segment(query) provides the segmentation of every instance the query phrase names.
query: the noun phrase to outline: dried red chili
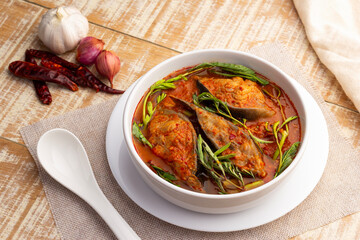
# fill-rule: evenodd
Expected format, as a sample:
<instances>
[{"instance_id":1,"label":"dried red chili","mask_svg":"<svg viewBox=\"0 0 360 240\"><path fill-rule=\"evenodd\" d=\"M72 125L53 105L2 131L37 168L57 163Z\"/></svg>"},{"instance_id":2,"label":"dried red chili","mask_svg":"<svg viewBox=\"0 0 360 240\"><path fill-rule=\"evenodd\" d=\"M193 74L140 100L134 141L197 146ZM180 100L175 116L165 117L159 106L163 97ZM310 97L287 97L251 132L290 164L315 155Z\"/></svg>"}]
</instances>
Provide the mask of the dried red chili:
<instances>
[{"instance_id":1,"label":"dried red chili","mask_svg":"<svg viewBox=\"0 0 360 240\"><path fill-rule=\"evenodd\" d=\"M79 77L75 76L74 72L63 66L59 64L57 64L46 59L41 59L41 65L52 70L55 70L69 78L72 81L81 86L86 87L91 87L87 82L83 81L83 79Z\"/></svg>"},{"instance_id":2,"label":"dried red chili","mask_svg":"<svg viewBox=\"0 0 360 240\"><path fill-rule=\"evenodd\" d=\"M47 88L45 81L54 82L63 85L74 91L78 90L77 84L84 87L89 87L95 89L97 92L100 91L113 94L121 94L125 91L111 88L98 79L88 68L69 62L62 58L50 52L32 49L27 49L25 55L26 55L26 59L29 63L18 61L14 62L9 65L9 70L17 76L27 78L33 80L39 80L42 82L36 83L34 81L35 88L37 89L38 95L48 93L51 99L50 93ZM41 58L41 64L45 67L38 66L34 58Z\"/></svg>"},{"instance_id":3,"label":"dried red chili","mask_svg":"<svg viewBox=\"0 0 360 240\"><path fill-rule=\"evenodd\" d=\"M46 83L46 82L35 80L33 80L33 84L34 86L38 97L43 104L47 104L49 105L52 101L52 97L50 93L49 89Z\"/></svg>"},{"instance_id":4,"label":"dried red chili","mask_svg":"<svg viewBox=\"0 0 360 240\"><path fill-rule=\"evenodd\" d=\"M114 89L106 85L97 78L89 69L84 66L80 66L76 64L67 61L59 57L52 53L46 51L30 49L26 51L28 51L30 55L42 59L42 63L44 60L44 66L51 69L55 70L63 74L81 86L87 87L91 88L95 90L113 94L121 94L125 91L121 90ZM70 77L69 71L64 70L66 69L72 71L71 75L73 75L76 77ZM59 67L62 66L63 68ZM53 62L51 63L48 62Z\"/></svg>"},{"instance_id":5,"label":"dried red chili","mask_svg":"<svg viewBox=\"0 0 360 240\"><path fill-rule=\"evenodd\" d=\"M95 89L98 93L99 90L103 92L114 94L121 94L125 92L122 90L120 90L114 89L106 85L102 82L87 68L83 66L81 66L77 69L76 74L77 76L82 78L83 80L84 81L89 82L92 86L91 88Z\"/></svg>"},{"instance_id":6,"label":"dried red chili","mask_svg":"<svg viewBox=\"0 0 360 240\"><path fill-rule=\"evenodd\" d=\"M37 63L34 56L32 56L29 50L26 50L25 53L25 61L28 62L32 63L37 65Z\"/></svg>"},{"instance_id":7,"label":"dried red chili","mask_svg":"<svg viewBox=\"0 0 360 240\"><path fill-rule=\"evenodd\" d=\"M64 86L73 91L77 91L78 90L78 86L68 78L64 75L58 72L32 63L20 61L15 61L11 63L10 62L9 69L14 75L32 80L36 80L48 82L53 82Z\"/></svg>"},{"instance_id":8,"label":"dried red chili","mask_svg":"<svg viewBox=\"0 0 360 240\"><path fill-rule=\"evenodd\" d=\"M52 97L46 82L43 81L33 80L33 84L37 95L39 99L43 104L47 104L49 105L52 101ZM25 55L25 61L28 62L38 65L34 57L29 54L28 50L26 50Z\"/></svg>"},{"instance_id":9,"label":"dried red chili","mask_svg":"<svg viewBox=\"0 0 360 240\"><path fill-rule=\"evenodd\" d=\"M46 51L31 49L29 49L27 50L30 55L37 58L44 59L48 60L52 62L60 65L69 69L73 71L75 71L80 67L77 64L69 62L66 60L62 58L61 58L54 54L50 52Z\"/></svg>"}]
</instances>

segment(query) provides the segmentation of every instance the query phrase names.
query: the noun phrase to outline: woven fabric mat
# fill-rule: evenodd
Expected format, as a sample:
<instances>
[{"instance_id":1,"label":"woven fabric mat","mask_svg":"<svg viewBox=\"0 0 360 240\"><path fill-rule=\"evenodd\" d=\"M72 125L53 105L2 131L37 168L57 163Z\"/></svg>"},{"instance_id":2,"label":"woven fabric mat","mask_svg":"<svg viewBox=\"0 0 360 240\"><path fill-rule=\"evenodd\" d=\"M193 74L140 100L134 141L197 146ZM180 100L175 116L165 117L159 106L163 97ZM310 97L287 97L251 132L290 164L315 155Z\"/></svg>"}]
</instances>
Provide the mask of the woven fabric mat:
<instances>
[{"instance_id":1,"label":"woven fabric mat","mask_svg":"<svg viewBox=\"0 0 360 240\"><path fill-rule=\"evenodd\" d=\"M105 149L105 142L107 123L118 98L101 104L92 106L39 122L21 129L22 136L38 167L40 176L58 229L63 239L115 239L114 235L95 211L82 200L51 178L39 164L36 153L37 142L42 134L53 128L65 128L74 133L82 142L87 152L100 187L113 205L142 239L285 239L322 226L350 214L360 211L360 155L340 133L335 119L328 110L325 103L317 91L312 87L311 82L306 76L295 60L281 44L273 43L251 49L249 52L268 60L298 81L310 92L320 106L327 121L330 140L330 150L327 165L320 181L308 198L292 211L284 216L270 223L248 230L223 233L212 233L189 230L167 223L149 214L135 204L121 189L112 175L107 161Z\"/></svg>"}]
</instances>

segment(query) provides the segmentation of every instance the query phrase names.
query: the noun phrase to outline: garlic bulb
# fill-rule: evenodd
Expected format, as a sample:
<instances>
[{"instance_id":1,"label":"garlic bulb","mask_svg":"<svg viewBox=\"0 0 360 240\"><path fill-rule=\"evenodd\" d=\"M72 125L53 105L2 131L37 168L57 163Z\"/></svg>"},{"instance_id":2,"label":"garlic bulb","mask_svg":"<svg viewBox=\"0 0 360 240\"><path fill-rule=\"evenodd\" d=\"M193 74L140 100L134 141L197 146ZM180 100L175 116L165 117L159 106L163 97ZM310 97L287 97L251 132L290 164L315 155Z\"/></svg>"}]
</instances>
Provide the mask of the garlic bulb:
<instances>
[{"instance_id":1,"label":"garlic bulb","mask_svg":"<svg viewBox=\"0 0 360 240\"><path fill-rule=\"evenodd\" d=\"M83 16L79 10L74 7L59 7L57 8L51 9L45 14L43 16L39 26L39 31L38 33L39 37L44 44L46 46L52 51L57 54L61 54L71 50L75 48L78 44L81 39L87 35L89 28L88 20Z\"/></svg>"}]
</instances>

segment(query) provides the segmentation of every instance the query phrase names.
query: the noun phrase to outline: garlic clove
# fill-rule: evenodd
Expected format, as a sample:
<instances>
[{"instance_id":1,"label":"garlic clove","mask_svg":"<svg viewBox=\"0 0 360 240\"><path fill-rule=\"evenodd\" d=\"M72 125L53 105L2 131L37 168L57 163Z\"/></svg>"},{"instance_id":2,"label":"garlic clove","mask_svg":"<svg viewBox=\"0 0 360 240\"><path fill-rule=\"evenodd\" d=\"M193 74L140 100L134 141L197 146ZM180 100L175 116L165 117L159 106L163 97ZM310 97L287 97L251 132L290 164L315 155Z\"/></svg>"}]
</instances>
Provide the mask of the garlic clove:
<instances>
[{"instance_id":1,"label":"garlic clove","mask_svg":"<svg viewBox=\"0 0 360 240\"><path fill-rule=\"evenodd\" d=\"M101 52L96 59L95 65L97 70L99 74L109 79L110 83L111 83L111 87L113 87L113 77L119 72L121 63L120 64L120 60L113 51L102 50Z\"/></svg>"},{"instance_id":2,"label":"garlic clove","mask_svg":"<svg viewBox=\"0 0 360 240\"><path fill-rule=\"evenodd\" d=\"M76 60L82 64L86 65L90 65L94 63L95 63L97 57L103 49L105 43L101 40L90 36L82 39L81 40L77 49L77 51Z\"/></svg>"},{"instance_id":3,"label":"garlic clove","mask_svg":"<svg viewBox=\"0 0 360 240\"><path fill-rule=\"evenodd\" d=\"M87 35L89 29L89 25L87 19L83 16L79 10L74 7L60 7L51 9L43 15L41 22L40 22L38 35L40 39L44 44L47 47L53 52L57 54L61 54L74 49L78 45L79 41Z\"/></svg>"}]
</instances>

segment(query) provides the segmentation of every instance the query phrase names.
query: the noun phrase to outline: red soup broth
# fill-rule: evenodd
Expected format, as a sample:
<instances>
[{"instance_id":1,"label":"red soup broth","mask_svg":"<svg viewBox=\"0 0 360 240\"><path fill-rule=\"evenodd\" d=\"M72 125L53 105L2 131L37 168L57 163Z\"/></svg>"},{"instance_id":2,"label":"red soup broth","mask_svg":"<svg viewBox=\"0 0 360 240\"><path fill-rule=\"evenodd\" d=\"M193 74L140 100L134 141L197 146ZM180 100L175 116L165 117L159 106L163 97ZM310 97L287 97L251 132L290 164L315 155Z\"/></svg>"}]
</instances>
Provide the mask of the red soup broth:
<instances>
[{"instance_id":1,"label":"red soup broth","mask_svg":"<svg viewBox=\"0 0 360 240\"><path fill-rule=\"evenodd\" d=\"M276 96L280 90L280 95L278 99L273 98L264 93L265 99L265 104L275 111L274 115L270 117L262 118L253 121L247 120L246 125L255 136L261 139L274 141L271 125L278 121L282 122L289 117L298 115L297 111L288 95L278 86L273 82L262 75L256 74L262 78L267 80L271 83L265 86L258 84L258 86L262 92L266 92ZM161 91L169 96L181 99L188 102L192 102L192 98L193 94L199 95L200 93L195 80L196 76L212 78L226 78L210 71L206 70L190 74L186 78L174 82L175 88ZM243 176L244 184L247 184L261 180L265 183L271 181L274 177L279 164L279 159L274 160L272 157L277 149L277 145L275 141L272 143L260 143L259 146L263 153L263 159L265 166L266 176L262 178L257 176L253 177L249 177ZM152 164L171 174L176 175L172 168L161 158L154 154L150 147L140 142L137 138L133 137L133 142L136 150L140 157L153 171ZM284 152L296 142L301 142L301 131L300 118L291 121L287 124L289 133L283 145L282 152ZM200 167L196 174L202 184L203 188L206 193L215 194L219 194L219 188L205 171ZM136 109L132 122L141 123L143 118L142 114L144 98L149 90L143 96ZM193 67L186 67L168 75L163 79L170 79L186 72ZM177 186L193 191L184 181L178 180L173 182ZM158 92L149 97L148 101L152 102L153 106L156 106L156 100L160 93ZM149 135L148 129L144 128L142 132L147 139ZM234 191L228 193L239 192L239 190ZM194 126L196 130L199 126Z\"/></svg>"}]
</instances>

